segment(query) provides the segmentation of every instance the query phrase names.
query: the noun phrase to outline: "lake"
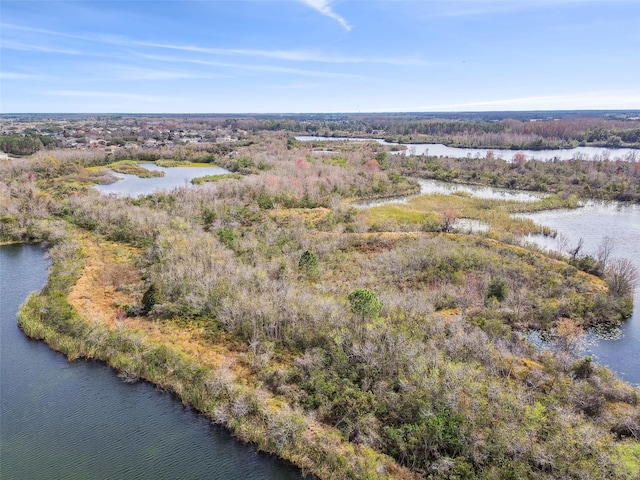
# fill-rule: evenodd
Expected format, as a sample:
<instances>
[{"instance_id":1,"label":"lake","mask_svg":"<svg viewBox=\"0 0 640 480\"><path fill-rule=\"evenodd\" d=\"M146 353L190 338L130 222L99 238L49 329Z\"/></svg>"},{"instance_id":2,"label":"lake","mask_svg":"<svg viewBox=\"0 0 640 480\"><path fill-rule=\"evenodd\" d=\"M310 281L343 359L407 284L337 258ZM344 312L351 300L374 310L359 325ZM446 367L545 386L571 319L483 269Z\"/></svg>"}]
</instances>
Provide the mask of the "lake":
<instances>
[{"instance_id":1,"label":"lake","mask_svg":"<svg viewBox=\"0 0 640 480\"><path fill-rule=\"evenodd\" d=\"M184 406L172 395L163 393L147 383L128 384L121 381L112 369L101 363L84 361L68 362L62 354L52 351L44 343L28 339L17 326L16 315L20 305L32 291L40 289L46 281L48 262L43 248L32 245L11 245L0 248L0 478L8 480L94 479L125 480L224 479L237 478L258 480L277 479L285 480L303 478L298 469L236 440L227 432Z\"/></svg>"},{"instance_id":2,"label":"lake","mask_svg":"<svg viewBox=\"0 0 640 480\"><path fill-rule=\"evenodd\" d=\"M440 144L404 144L389 142L381 139L365 138L335 137L301 136L295 136L296 140L303 141L373 141L385 145L406 147L405 154L410 155L423 155L440 156L454 158L485 158L490 151L496 157L510 162L517 153L525 154L528 160L570 160L574 159L587 160L613 160L636 161L640 160L640 149L624 148L578 147L567 149L537 150L516 150L502 149L450 147Z\"/></svg>"},{"instance_id":3,"label":"lake","mask_svg":"<svg viewBox=\"0 0 640 480\"><path fill-rule=\"evenodd\" d=\"M580 209L546 211L523 216L554 229L568 241L569 247L575 247L582 238L584 242L582 253L594 255L599 245L605 237L611 237L615 243L611 257L628 258L640 272L640 205L626 205L615 202L588 202ZM640 386L640 284L634 293L634 310L631 318L619 328L605 336L593 332L589 335L587 348L585 354L593 356L597 362L608 366L628 382ZM554 250L558 249L558 241L547 237L531 236L526 239L541 247Z\"/></svg>"},{"instance_id":4,"label":"lake","mask_svg":"<svg viewBox=\"0 0 640 480\"><path fill-rule=\"evenodd\" d=\"M181 186L189 186L192 179L209 175L222 175L230 172L223 168L213 166L207 167L163 167L153 164L143 163L139 165L148 170L155 171L162 171L165 175L162 177L141 178L135 175L112 173L121 179L109 185L96 185L97 190L105 194L113 194L119 196L138 196L156 193L160 191L168 191Z\"/></svg>"}]
</instances>

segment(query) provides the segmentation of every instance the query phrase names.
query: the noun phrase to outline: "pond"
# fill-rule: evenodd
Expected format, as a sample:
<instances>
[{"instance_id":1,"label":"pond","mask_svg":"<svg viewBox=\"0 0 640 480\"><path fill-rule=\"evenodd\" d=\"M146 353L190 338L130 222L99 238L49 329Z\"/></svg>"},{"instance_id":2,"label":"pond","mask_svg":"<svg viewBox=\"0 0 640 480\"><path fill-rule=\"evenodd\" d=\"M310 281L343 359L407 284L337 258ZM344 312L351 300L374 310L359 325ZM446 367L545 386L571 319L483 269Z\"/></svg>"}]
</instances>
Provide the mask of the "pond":
<instances>
[{"instance_id":1,"label":"pond","mask_svg":"<svg viewBox=\"0 0 640 480\"><path fill-rule=\"evenodd\" d=\"M46 344L28 339L19 329L16 322L17 310L30 292L41 288L46 280L48 264L44 249L33 245L0 246L0 386L0 478L37 480L136 479L142 480L205 479L303 479L298 469L237 441L228 433L182 405L174 396L160 391L146 383L127 384L119 380L114 371L102 363L84 361L68 362L64 356L49 349Z\"/></svg>"},{"instance_id":2,"label":"pond","mask_svg":"<svg viewBox=\"0 0 640 480\"><path fill-rule=\"evenodd\" d=\"M587 160L613 160L636 161L640 160L640 149L624 148L578 147L567 149L539 150L517 150L501 149L449 147L442 144L432 144L428 143L416 144L406 144L387 142L381 139L365 138L337 137L298 136L294 137L300 141L372 141L389 146L399 146L406 147L405 154L410 155L421 155L440 156L454 158L485 158L490 151L495 157L508 161L512 161L515 155L519 153L526 155L527 159L548 160L570 160L574 159Z\"/></svg>"},{"instance_id":3,"label":"pond","mask_svg":"<svg viewBox=\"0 0 640 480\"><path fill-rule=\"evenodd\" d=\"M119 196L138 196L152 194L161 191L167 191L178 187L189 186L192 179L209 175L222 175L230 172L223 168L213 166L207 167L173 167L167 168L152 164L143 163L139 165L148 170L164 172L164 176L160 177L141 178L137 176L128 174L114 173L120 180L108 185L100 185L96 186L97 190L105 194L113 194Z\"/></svg>"}]
</instances>

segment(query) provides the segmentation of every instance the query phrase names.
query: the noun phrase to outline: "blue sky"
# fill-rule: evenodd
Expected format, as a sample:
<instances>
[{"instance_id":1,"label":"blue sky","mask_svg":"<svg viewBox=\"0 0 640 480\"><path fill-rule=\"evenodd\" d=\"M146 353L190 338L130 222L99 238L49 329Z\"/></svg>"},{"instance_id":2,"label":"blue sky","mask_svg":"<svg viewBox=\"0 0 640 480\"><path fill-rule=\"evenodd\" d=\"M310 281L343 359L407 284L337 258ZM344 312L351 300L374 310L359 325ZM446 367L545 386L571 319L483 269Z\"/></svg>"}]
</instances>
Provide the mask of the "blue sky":
<instances>
[{"instance_id":1,"label":"blue sky","mask_svg":"<svg viewBox=\"0 0 640 480\"><path fill-rule=\"evenodd\" d=\"M587 109L640 109L640 0L305 0L163 1L141 0L70 1L0 0L0 113L50 112L201 113L453 111Z\"/></svg>"}]
</instances>

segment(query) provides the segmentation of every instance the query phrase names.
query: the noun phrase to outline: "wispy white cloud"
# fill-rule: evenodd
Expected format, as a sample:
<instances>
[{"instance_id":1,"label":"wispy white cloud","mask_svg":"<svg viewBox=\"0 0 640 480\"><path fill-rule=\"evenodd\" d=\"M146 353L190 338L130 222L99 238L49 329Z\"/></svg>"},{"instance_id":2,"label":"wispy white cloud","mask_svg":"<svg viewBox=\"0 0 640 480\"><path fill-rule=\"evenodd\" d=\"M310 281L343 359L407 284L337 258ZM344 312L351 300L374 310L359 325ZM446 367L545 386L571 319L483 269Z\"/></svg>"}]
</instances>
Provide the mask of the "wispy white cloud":
<instances>
[{"instance_id":1,"label":"wispy white cloud","mask_svg":"<svg viewBox=\"0 0 640 480\"><path fill-rule=\"evenodd\" d=\"M629 105L625 108L637 108L640 103L640 90L622 90L620 91L588 92L579 92L571 94L536 96L491 100L466 103L452 104L444 107L457 108L481 108L502 107L507 106L511 108L529 108L550 107L555 108L559 107L568 109L577 108L585 108L584 105L592 105L587 108L598 108L603 105L619 104L620 105Z\"/></svg>"},{"instance_id":2,"label":"wispy white cloud","mask_svg":"<svg viewBox=\"0 0 640 480\"><path fill-rule=\"evenodd\" d=\"M407 57L362 57L352 56L330 55L315 51L305 50L273 50L251 49L217 48L203 47L191 45L182 45L153 42L128 42L132 45L162 49L182 51L212 55L231 56L241 56L267 58L290 61L345 64L350 63L369 63L395 65L399 66L403 65L410 66L429 66L434 63L419 58Z\"/></svg>"},{"instance_id":3,"label":"wispy white cloud","mask_svg":"<svg viewBox=\"0 0 640 480\"><path fill-rule=\"evenodd\" d=\"M0 72L0 80L42 80L48 78L43 75L26 73L12 72Z\"/></svg>"},{"instance_id":4,"label":"wispy white cloud","mask_svg":"<svg viewBox=\"0 0 640 480\"><path fill-rule=\"evenodd\" d=\"M305 4L314 9L323 15L328 17L338 22L345 30L350 31L352 27L344 18L333 11L331 7L332 0L300 0Z\"/></svg>"},{"instance_id":5,"label":"wispy white cloud","mask_svg":"<svg viewBox=\"0 0 640 480\"><path fill-rule=\"evenodd\" d=\"M369 57L350 55L338 55L328 54L315 50L293 49L295 50L277 49L225 48L209 47L194 45L184 45L150 41L143 41L116 36L71 34L44 29L2 23L0 26L8 29L19 30L103 44L121 47L130 49L132 46L180 51L209 55L266 58L283 61L339 64L367 63L400 66L432 66L433 62L421 58L404 56L382 57ZM3 46L7 45L15 48L36 50L53 53L82 54L79 50L58 49L53 47L41 47L33 45L3 42ZM102 54L92 53L91 56L109 56ZM317 3L329 3L313 0L309 1Z\"/></svg>"},{"instance_id":6,"label":"wispy white cloud","mask_svg":"<svg viewBox=\"0 0 640 480\"><path fill-rule=\"evenodd\" d=\"M429 16L438 17L458 17L480 15L502 14L520 11L527 9L540 8L554 8L566 5L572 5L602 3L612 4L615 3L631 3L638 0L520 0L516 1L512 0L433 0L429 5Z\"/></svg>"},{"instance_id":7,"label":"wispy white cloud","mask_svg":"<svg viewBox=\"0 0 640 480\"><path fill-rule=\"evenodd\" d=\"M68 90L63 89L59 90L50 90L42 93L54 96L72 97L98 99L109 99L133 101L139 101L156 102L165 100L163 97L141 94L115 92L80 90Z\"/></svg>"},{"instance_id":8,"label":"wispy white cloud","mask_svg":"<svg viewBox=\"0 0 640 480\"><path fill-rule=\"evenodd\" d=\"M54 53L72 55L81 55L81 51L68 49L49 46L36 45L10 41L3 41L1 45L2 49L6 49L24 51L42 52L45 53Z\"/></svg>"},{"instance_id":9,"label":"wispy white cloud","mask_svg":"<svg viewBox=\"0 0 640 480\"><path fill-rule=\"evenodd\" d=\"M197 79L206 79L226 77L226 75L215 73L205 73L186 71L175 69L159 69L135 67L127 65L112 63L105 63L91 66L93 71L99 70L103 73L103 78L112 78L117 80L132 81L155 81L174 80Z\"/></svg>"},{"instance_id":10,"label":"wispy white cloud","mask_svg":"<svg viewBox=\"0 0 640 480\"><path fill-rule=\"evenodd\" d=\"M291 84L273 85L265 85L265 88L271 89L282 90L297 90L314 89L325 88L329 86L329 85L322 83L289 83Z\"/></svg>"},{"instance_id":11,"label":"wispy white cloud","mask_svg":"<svg viewBox=\"0 0 640 480\"><path fill-rule=\"evenodd\" d=\"M86 36L74 34L65 33L47 29L36 28L2 22L0 25L1 28L7 30L14 30L30 32L56 36L61 37L86 40L91 40L91 38Z\"/></svg>"},{"instance_id":12,"label":"wispy white cloud","mask_svg":"<svg viewBox=\"0 0 640 480\"><path fill-rule=\"evenodd\" d=\"M333 78L351 78L355 79L359 78L364 79L369 77L351 74L302 69L269 65L243 64L213 61L189 58L147 54L136 52L131 52L131 54L144 59L172 63L183 63L206 66L248 71L275 73L280 73L310 77Z\"/></svg>"},{"instance_id":13,"label":"wispy white cloud","mask_svg":"<svg viewBox=\"0 0 640 480\"><path fill-rule=\"evenodd\" d=\"M126 44L129 40L125 37L118 35L92 34L82 34L63 32L55 30L33 27L8 23L0 22L0 28L7 30L21 31L26 32L65 38L91 42L118 45Z\"/></svg>"}]
</instances>

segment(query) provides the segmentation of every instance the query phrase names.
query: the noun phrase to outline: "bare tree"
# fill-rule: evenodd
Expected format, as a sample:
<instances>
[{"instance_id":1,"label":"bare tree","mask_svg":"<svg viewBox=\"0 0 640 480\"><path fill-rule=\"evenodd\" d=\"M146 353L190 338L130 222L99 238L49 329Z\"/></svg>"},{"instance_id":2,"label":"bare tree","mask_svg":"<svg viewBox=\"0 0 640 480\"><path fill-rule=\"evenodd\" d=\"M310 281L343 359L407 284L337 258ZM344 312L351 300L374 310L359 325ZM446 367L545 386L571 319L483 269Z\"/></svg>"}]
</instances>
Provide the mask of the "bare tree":
<instances>
[{"instance_id":1,"label":"bare tree","mask_svg":"<svg viewBox=\"0 0 640 480\"><path fill-rule=\"evenodd\" d=\"M556 242L557 246L556 249L559 254L563 254L568 248L569 242L568 238L564 235L562 234L558 234L556 238Z\"/></svg>"},{"instance_id":2,"label":"bare tree","mask_svg":"<svg viewBox=\"0 0 640 480\"><path fill-rule=\"evenodd\" d=\"M610 293L617 297L624 297L631 296L640 279L638 271L631 261L625 258L618 258L611 261L605 273L605 278L609 286Z\"/></svg>"},{"instance_id":3,"label":"bare tree","mask_svg":"<svg viewBox=\"0 0 640 480\"><path fill-rule=\"evenodd\" d=\"M461 316L464 320L468 311L472 306L481 302L483 286L482 285L482 278L477 273L471 272L467 272L465 275L464 282L462 286L458 288L458 304L460 308Z\"/></svg>"},{"instance_id":4,"label":"bare tree","mask_svg":"<svg viewBox=\"0 0 640 480\"><path fill-rule=\"evenodd\" d=\"M611 237L607 236L602 239L599 245L597 250L596 257L597 261L602 272L605 272L611 255L613 251L615 246L615 240Z\"/></svg>"},{"instance_id":5,"label":"bare tree","mask_svg":"<svg viewBox=\"0 0 640 480\"><path fill-rule=\"evenodd\" d=\"M459 215L457 211L453 209L446 209L441 216L441 231L447 233L452 231L455 223Z\"/></svg>"},{"instance_id":6,"label":"bare tree","mask_svg":"<svg viewBox=\"0 0 640 480\"><path fill-rule=\"evenodd\" d=\"M528 297L530 293L529 289L525 281L511 281L511 293L507 298L507 305L512 311L515 317L516 321L522 321L529 311L531 307L531 303Z\"/></svg>"},{"instance_id":7,"label":"bare tree","mask_svg":"<svg viewBox=\"0 0 640 480\"><path fill-rule=\"evenodd\" d=\"M583 247L584 243L584 240L581 236L579 240L575 247L569 250L569 253L573 261L575 261Z\"/></svg>"},{"instance_id":8,"label":"bare tree","mask_svg":"<svg viewBox=\"0 0 640 480\"><path fill-rule=\"evenodd\" d=\"M558 345L563 352L571 355L575 354L584 347L585 332L578 322L569 318L562 317L557 320L554 332L555 337Z\"/></svg>"}]
</instances>

